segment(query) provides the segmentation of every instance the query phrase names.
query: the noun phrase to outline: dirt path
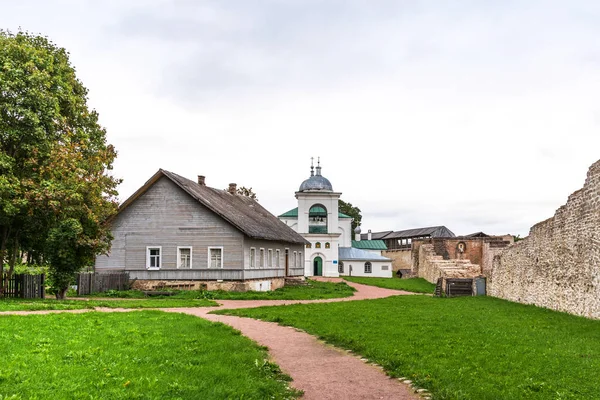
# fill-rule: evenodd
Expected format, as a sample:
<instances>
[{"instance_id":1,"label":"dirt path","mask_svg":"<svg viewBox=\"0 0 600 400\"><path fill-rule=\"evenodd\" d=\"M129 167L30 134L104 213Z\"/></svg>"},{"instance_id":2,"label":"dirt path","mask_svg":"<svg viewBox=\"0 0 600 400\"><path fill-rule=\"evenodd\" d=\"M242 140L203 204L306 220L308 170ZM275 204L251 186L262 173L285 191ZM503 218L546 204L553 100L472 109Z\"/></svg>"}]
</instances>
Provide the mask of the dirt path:
<instances>
[{"instance_id":1,"label":"dirt path","mask_svg":"<svg viewBox=\"0 0 600 400\"><path fill-rule=\"evenodd\" d=\"M251 319L231 316L208 314L214 309L202 308L191 308L187 309L176 308L164 310L171 312L182 312L210 320L227 324L240 331L245 336L268 348L273 361L279 365L283 371L293 378L291 385L304 391L304 400L321 399L393 399L398 400L421 399L409 386L387 376L380 368L364 362L358 357L319 341L313 336L290 327L279 326L278 324ZM338 299L291 301L263 301L229 300L217 301L223 306L219 309L249 308L291 304L320 303L384 298L395 295L411 293L346 282L357 289L354 296Z\"/></svg>"},{"instance_id":2,"label":"dirt path","mask_svg":"<svg viewBox=\"0 0 600 400\"><path fill-rule=\"evenodd\" d=\"M279 365L284 372L293 378L292 386L304 391L304 400L323 399L384 399L405 400L422 399L409 386L389 377L379 368L363 361L358 357L319 341L313 336L290 327L280 326L274 323L239 317L209 314L215 307L204 307L200 308L182 308L158 309L167 312L178 312L196 316L212 321L228 324L259 344L268 348L273 361ZM395 295L411 293L346 282L358 290L352 297L337 299L313 300L217 300L221 305L220 309L252 308L256 307L295 304L336 302L383 298ZM21 311L0 313L18 315L70 312L79 313L92 310L58 311ZM133 311L130 309L120 309L98 308L97 311L116 312Z\"/></svg>"}]
</instances>

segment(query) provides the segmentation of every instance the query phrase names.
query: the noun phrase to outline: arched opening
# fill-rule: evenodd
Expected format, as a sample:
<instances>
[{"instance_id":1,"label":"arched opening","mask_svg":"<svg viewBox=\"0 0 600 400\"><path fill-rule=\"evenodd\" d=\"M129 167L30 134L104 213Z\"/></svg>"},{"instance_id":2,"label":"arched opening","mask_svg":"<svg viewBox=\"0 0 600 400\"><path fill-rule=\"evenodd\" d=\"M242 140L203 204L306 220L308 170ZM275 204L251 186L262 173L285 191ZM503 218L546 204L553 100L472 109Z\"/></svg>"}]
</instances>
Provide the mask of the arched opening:
<instances>
[{"instance_id":1,"label":"arched opening","mask_svg":"<svg viewBox=\"0 0 600 400\"><path fill-rule=\"evenodd\" d=\"M313 263L313 269L314 267L313 275L316 276L322 276L323 274L323 270L322 272L323 266L323 261L321 257L318 256L314 258Z\"/></svg>"},{"instance_id":2,"label":"arched opening","mask_svg":"<svg viewBox=\"0 0 600 400\"><path fill-rule=\"evenodd\" d=\"M322 234L328 233L327 228L327 210L323 205L319 204L315 204L310 208L309 213L309 233Z\"/></svg>"}]
</instances>

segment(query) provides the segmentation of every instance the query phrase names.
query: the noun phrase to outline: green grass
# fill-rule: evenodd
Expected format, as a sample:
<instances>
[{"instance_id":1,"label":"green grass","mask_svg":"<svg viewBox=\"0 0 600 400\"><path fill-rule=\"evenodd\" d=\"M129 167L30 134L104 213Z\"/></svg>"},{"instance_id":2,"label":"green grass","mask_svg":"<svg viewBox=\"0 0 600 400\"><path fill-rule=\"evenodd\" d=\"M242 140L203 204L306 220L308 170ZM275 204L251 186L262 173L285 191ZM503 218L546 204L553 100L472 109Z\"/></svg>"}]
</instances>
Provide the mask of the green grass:
<instances>
[{"instance_id":1,"label":"green grass","mask_svg":"<svg viewBox=\"0 0 600 400\"><path fill-rule=\"evenodd\" d=\"M28 311L51 310L65 310L92 309L97 307L118 308L165 308L188 307L199 307L216 306L216 302L206 299L179 299L163 298L157 299L149 298L151 299L117 300L66 300L44 299L0 299L0 312L5 311Z\"/></svg>"},{"instance_id":2,"label":"green grass","mask_svg":"<svg viewBox=\"0 0 600 400\"><path fill-rule=\"evenodd\" d=\"M339 298L352 296L355 290L344 282L336 283L307 280L307 286L287 286L273 291L265 292L257 292L253 291L243 292L211 291L186 290L172 291L173 295L161 297L149 297L153 299L161 298L168 299L204 299L227 300L313 300L320 299ZM102 293L97 293L87 297L141 298L149 298L142 291L136 290L130 290L128 291L110 291Z\"/></svg>"},{"instance_id":3,"label":"green grass","mask_svg":"<svg viewBox=\"0 0 600 400\"><path fill-rule=\"evenodd\" d=\"M390 298L375 300L222 311L217 312L263 319L300 328L337 346L351 350L381 365L392 377L409 377L417 385L431 391L436 399L600 399L600 322L549 310L488 297L436 298L425 296L396 296Z\"/></svg>"},{"instance_id":4,"label":"green grass","mask_svg":"<svg viewBox=\"0 0 600 400\"><path fill-rule=\"evenodd\" d=\"M292 398L299 394L287 388L288 377L282 374L277 366L267 361L266 351L227 326L209 322L198 317L154 311L141 311L126 313L107 313L63 314L0 317L0 342L2 350L2 363L0 367L0 399L241 399Z\"/></svg>"},{"instance_id":5,"label":"green grass","mask_svg":"<svg viewBox=\"0 0 600 400\"><path fill-rule=\"evenodd\" d=\"M415 278L401 279L396 277L390 278L380 278L358 277L344 277L344 279L352 282L385 288L420 293L433 293L435 289L435 285L422 278Z\"/></svg>"},{"instance_id":6,"label":"green grass","mask_svg":"<svg viewBox=\"0 0 600 400\"><path fill-rule=\"evenodd\" d=\"M307 280L307 286L288 286L269 292L230 292L220 291L210 292L214 299L245 300L312 300L351 297L356 290L343 282L336 283Z\"/></svg>"}]
</instances>

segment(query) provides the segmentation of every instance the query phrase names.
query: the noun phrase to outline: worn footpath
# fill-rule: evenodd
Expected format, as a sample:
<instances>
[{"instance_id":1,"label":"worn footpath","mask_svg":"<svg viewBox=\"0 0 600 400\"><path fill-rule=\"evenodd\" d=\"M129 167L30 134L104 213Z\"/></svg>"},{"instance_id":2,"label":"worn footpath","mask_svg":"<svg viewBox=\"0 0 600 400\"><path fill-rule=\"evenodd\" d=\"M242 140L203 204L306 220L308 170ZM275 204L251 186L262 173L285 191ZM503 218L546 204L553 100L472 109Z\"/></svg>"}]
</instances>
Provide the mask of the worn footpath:
<instances>
[{"instance_id":1,"label":"worn footpath","mask_svg":"<svg viewBox=\"0 0 600 400\"><path fill-rule=\"evenodd\" d=\"M228 324L259 344L268 348L272 361L279 365L284 372L292 377L291 386L304 391L303 399L309 400L318 399L395 399L399 400L420 399L411 387L387 376L379 367L368 363L356 356L345 351L323 343L313 336L291 327L280 326L274 323L232 316L208 314L215 309L211 306L201 308L183 308L159 309L166 312L178 312L196 316L212 321ZM311 300L217 300L222 309L249 308L280 305L350 301L382 298L397 295L407 295L412 293L346 282L357 290L352 297L337 299ZM22 311L2 313L15 315L42 314L65 312L82 313L90 310L74 310L70 311ZM96 309L105 312L133 311L129 309Z\"/></svg>"}]
</instances>

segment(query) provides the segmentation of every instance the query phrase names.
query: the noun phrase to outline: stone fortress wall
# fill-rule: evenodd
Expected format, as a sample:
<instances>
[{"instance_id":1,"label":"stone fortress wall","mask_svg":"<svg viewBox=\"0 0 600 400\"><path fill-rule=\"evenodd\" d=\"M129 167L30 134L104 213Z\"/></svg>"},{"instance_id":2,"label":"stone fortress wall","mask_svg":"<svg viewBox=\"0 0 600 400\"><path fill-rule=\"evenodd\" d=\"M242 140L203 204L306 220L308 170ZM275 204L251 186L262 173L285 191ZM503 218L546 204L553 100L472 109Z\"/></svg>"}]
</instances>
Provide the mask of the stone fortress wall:
<instances>
[{"instance_id":1,"label":"stone fortress wall","mask_svg":"<svg viewBox=\"0 0 600 400\"><path fill-rule=\"evenodd\" d=\"M488 295L517 302L535 305L592 318L600 318L600 160L589 168L584 187L569 196L567 203L556 211L554 217L533 226L528 237L501 251L493 257L491 275L488 284Z\"/></svg>"}]
</instances>

